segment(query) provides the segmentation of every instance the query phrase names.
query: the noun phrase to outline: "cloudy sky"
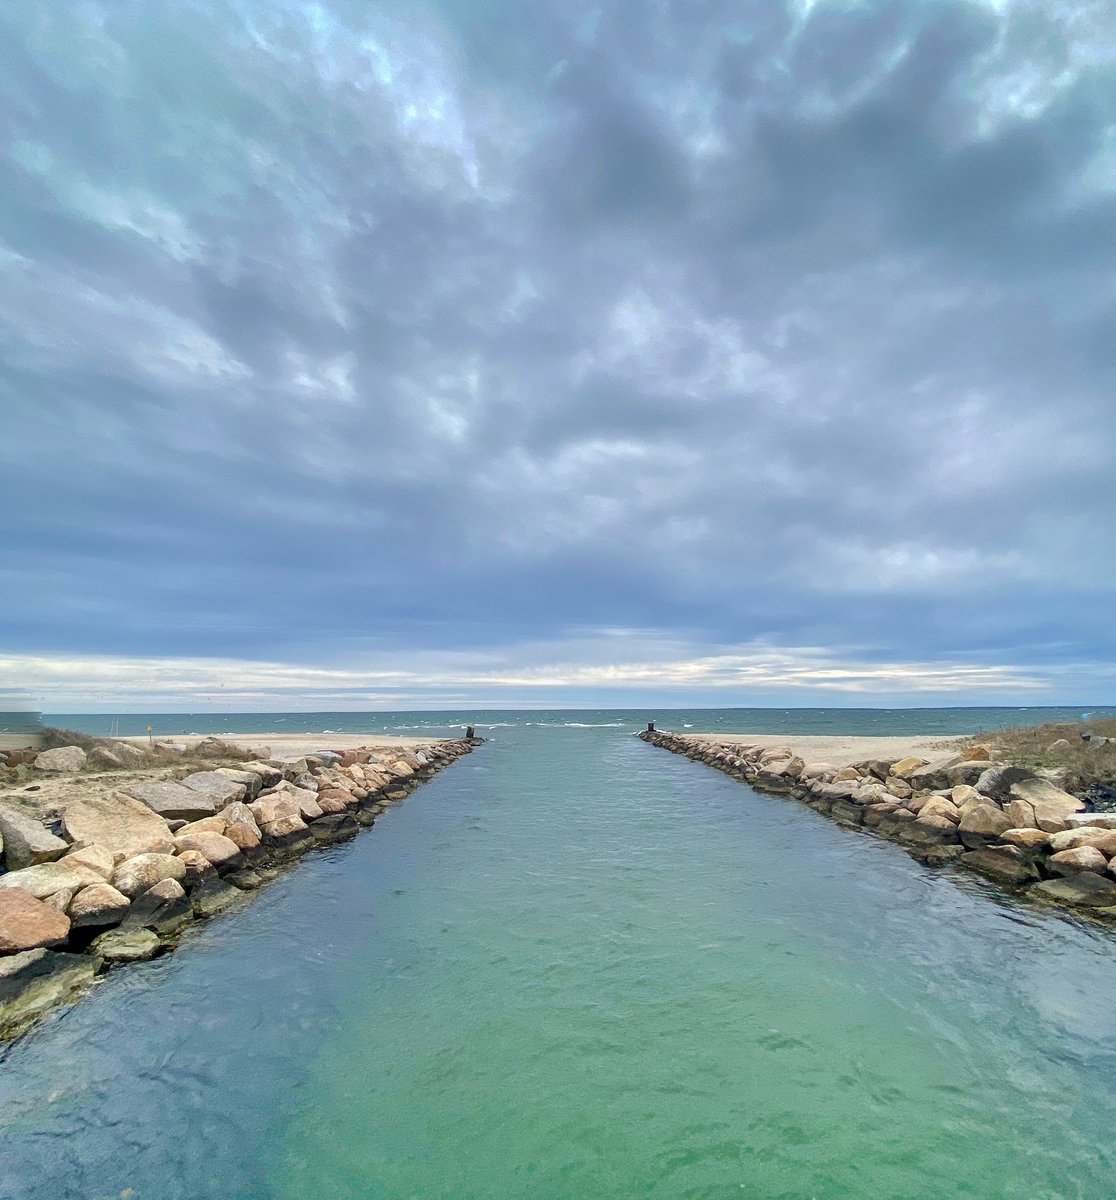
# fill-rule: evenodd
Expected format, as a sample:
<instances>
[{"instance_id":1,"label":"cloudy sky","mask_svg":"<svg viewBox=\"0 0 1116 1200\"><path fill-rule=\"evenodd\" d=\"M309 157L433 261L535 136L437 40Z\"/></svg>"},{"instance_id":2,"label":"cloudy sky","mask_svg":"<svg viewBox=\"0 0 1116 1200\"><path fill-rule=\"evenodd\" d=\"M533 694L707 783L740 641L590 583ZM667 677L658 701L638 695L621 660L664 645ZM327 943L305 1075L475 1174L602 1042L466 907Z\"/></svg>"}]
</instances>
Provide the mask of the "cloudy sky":
<instances>
[{"instance_id":1,"label":"cloudy sky","mask_svg":"<svg viewBox=\"0 0 1116 1200\"><path fill-rule=\"evenodd\" d=\"M1108 0L911 0L893 3L754 0L372 3L349 0L64 0L0 8L0 679L48 708L356 708L547 704L1101 703L1116 700L1116 10Z\"/></svg>"}]
</instances>

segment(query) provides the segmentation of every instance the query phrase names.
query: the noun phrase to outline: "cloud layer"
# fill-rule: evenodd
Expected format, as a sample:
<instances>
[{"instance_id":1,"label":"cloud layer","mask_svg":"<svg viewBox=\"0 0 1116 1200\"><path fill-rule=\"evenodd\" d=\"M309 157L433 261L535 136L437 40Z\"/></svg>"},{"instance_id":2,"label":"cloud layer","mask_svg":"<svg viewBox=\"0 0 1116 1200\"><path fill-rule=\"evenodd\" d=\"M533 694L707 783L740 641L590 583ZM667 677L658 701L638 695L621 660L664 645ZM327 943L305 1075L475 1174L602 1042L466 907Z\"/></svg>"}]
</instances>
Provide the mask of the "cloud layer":
<instances>
[{"instance_id":1,"label":"cloud layer","mask_svg":"<svg viewBox=\"0 0 1116 1200\"><path fill-rule=\"evenodd\" d=\"M312 668L335 672L323 687L369 689L386 673L404 696L517 697L531 673L549 673L550 697L609 698L607 672L655 667L659 701L705 694L700 662L716 662L715 703L778 701L827 678L826 664L854 674L860 694L962 697L1109 700L1116 653L1116 455L1116 19L1106 3L717 3L372 6L353 3L125 3L9 7L0 17L0 280L0 486L8 513L0 566L3 642L12 672L53 660L67 669L74 699L97 685L101 662L154 689L153 658L200 664L199 686L239 661L255 695L266 663L310 689Z\"/></svg>"}]
</instances>

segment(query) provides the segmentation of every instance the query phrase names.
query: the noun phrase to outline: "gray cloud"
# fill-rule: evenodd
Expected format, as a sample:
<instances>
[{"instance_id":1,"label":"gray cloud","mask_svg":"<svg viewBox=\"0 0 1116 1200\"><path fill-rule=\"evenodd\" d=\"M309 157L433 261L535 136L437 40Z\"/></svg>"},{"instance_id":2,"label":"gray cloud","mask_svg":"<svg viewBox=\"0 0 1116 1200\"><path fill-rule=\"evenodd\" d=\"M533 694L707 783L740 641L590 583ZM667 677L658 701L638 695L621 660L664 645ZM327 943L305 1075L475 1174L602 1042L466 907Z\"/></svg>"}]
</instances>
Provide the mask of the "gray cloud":
<instances>
[{"instance_id":1,"label":"gray cloud","mask_svg":"<svg viewBox=\"0 0 1116 1200\"><path fill-rule=\"evenodd\" d=\"M1116 532L1112 496L1116 219L1116 21L1100 3L674 4L500 10L481 5L377 11L335 3L92 4L3 13L0 183L1 483L11 520L0 569L6 648L29 655L198 656L343 664L384 653L469 651L517 670L564 652L630 661L608 629L652 630L684 660L751 647L827 648L844 662L981 662L1049 680L1050 695L1108 686Z\"/></svg>"}]
</instances>

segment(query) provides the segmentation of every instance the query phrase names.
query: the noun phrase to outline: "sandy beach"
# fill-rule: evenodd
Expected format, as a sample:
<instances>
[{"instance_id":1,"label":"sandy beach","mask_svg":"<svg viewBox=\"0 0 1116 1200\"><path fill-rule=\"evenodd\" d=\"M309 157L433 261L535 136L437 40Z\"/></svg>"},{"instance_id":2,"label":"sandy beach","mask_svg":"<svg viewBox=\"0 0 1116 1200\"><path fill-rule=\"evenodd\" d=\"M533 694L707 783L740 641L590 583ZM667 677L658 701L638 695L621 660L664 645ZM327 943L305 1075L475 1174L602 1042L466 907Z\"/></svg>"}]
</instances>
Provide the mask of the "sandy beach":
<instances>
[{"instance_id":1,"label":"sandy beach","mask_svg":"<svg viewBox=\"0 0 1116 1200\"><path fill-rule=\"evenodd\" d=\"M275 756L311 753L316 750L343 750L353 748L405 748L430 744L441 739L433 737L410 737L370 733L317 734L263 733L244 734L239 733L220 733L220 739L246 750L269 748ZM191 750L204 739L200 736L155 738L156 742L162 741L185 746ZM144 735L113 739L129 742L143 748L148 748L149 739Z\"/></svg>"},{"instance_id":2,"label":"sandy beach","mask_svg":"<svg viewBox=\"0 0 1116 1200\"><path fill-rule=\"evenodd\" d=\"M732 734L692 733L686 730L684 735L724 744L739 744L766 747L789 747L807 763L828 763L837 767L872 758L893 759L914 755L929 759L940 757L947 751L953 740L940 735L852 736L833 735L789 736L785 734Z\"/></svg>"}]
</instances>

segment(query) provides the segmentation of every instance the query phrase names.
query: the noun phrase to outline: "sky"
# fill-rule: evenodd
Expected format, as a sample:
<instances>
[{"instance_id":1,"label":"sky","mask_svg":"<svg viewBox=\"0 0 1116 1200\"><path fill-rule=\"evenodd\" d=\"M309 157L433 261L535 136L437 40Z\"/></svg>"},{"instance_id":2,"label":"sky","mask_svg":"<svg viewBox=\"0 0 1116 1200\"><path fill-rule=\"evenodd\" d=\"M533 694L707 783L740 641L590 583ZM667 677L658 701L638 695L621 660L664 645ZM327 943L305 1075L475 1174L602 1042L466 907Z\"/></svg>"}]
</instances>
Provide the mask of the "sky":
<instances>
[{"instance_id":1,"label":"sky","mask_svg":"<svg viewBox=\"0 0 1116 1200\"><path fill-rule=\"evenodd\" d=\"M1116 698L1116 9L1106 0L693 1L358 3L353 0L62 0L0 7L0 687L49 711L441 708L470 706L1109 703Z\"/></svg>"}]
</instances>

